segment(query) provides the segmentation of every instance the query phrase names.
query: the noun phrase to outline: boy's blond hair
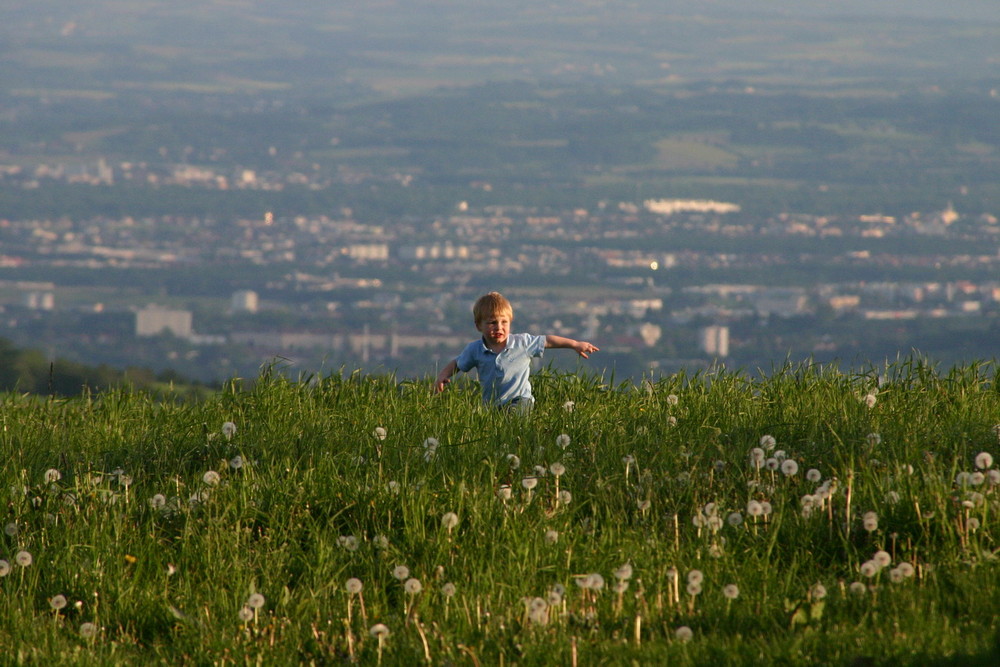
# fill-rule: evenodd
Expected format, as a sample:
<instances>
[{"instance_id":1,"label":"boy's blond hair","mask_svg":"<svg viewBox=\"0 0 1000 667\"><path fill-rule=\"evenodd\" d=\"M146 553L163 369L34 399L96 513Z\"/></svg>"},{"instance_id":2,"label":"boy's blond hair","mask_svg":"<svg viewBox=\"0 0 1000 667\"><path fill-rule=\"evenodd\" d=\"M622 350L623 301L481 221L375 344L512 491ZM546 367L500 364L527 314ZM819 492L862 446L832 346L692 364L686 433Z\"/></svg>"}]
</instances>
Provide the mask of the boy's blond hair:
<instances>
[{"instance_id":1,"label":"boy's blond hair","mask_svg":"<svg viewBox=\"0 0 1000 667\"><path fill-rule=\"evenodd\" d=\"M475 303L473 307L473 312L475 323L477 327L484 321L492 317L506 315L511 321L513 318L513 309L509 301L499 293L494 291L480 297Z\"/></svg>"}]
</instances>

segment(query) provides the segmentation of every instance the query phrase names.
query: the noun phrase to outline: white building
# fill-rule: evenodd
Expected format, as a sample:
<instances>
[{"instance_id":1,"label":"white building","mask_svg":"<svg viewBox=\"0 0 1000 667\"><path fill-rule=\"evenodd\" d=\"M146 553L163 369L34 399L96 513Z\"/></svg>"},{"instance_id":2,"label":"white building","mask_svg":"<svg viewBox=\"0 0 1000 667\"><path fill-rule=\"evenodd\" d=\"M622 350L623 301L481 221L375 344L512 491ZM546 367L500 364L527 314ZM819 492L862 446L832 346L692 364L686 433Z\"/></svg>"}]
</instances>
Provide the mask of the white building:
<instances>
[{"instance_id":1,"label":"white building","mask_svg":"<svg viewBox=\"0 0 1000 667\"><path fill-rule=\"evenodd\" d=\"M699 343L702 350L707 354L712 356L721 358L729 356L729 327L722 325L713 325L701 329Z\"/></svg>"},{"instance_id":2,"label":"white building","mask_svg":"<svg viewBox=\"0 0 1000 667\"><path fill-rule=\"evenodd\" d=\"M249 290L240 290L233 293L231 297L231 308L234 313L257 313L259 306L259 296L255 291Z\"/></svg>"},{"instance_id":3,"label":"white building","mask_svg":"<svg viewBox=\"0 0 1000 667\"><path fill-rule=\"evenodd\" d=\"M192 333L192 312L185 310L175 310L155 305L150 305L136 312L136 336L154 336L167 332L181 338L189 338Z\"/></svg>"}]
</instances>

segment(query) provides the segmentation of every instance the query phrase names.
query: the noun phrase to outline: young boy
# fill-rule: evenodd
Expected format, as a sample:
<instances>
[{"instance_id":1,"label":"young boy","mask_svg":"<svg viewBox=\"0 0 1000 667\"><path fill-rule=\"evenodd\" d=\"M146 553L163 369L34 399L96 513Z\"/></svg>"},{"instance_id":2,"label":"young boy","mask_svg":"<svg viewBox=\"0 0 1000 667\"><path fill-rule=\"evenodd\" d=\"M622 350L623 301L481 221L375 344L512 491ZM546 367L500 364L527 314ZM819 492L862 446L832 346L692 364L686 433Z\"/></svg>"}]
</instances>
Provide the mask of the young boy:
<instances>
[{"instance_id":1,"label":"young boy","mask_svg":"<svg viewBox=\"0 0 1000 667\"><path fill-rule=\"evenodd\" d=\"M498 292L490 292L477 300L473 308L475 325L482 335L481 339L471 343L441 370L435 382L435 392L442 392L457 371L467 372L476 367L482 388L482 399L485 404L498 407L516 407L520 410L530 410L533 400L529 378L531 357L541 357L545 348L568 348L574 350L585 359L599 348L590 343L554 335L509 334L514 312L509 301Z\"/></svg>"}]
</instances>

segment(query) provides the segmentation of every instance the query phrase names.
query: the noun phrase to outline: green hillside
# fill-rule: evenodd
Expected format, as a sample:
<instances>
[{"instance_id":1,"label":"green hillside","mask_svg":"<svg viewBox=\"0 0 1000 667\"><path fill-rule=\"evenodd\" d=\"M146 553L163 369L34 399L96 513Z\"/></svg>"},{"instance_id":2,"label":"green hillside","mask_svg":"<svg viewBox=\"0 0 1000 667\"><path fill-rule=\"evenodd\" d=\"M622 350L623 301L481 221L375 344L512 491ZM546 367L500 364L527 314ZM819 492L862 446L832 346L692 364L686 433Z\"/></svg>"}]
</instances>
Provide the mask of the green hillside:
<instances>
[{"instance_id":1,"label":"green hillside","mask_svg":"<svg viewBox=\"0 0 1000 667\"><path fill-rule=\"evenodd\" d=\"M10 663L77 665L138 664L609 664L997 664L997 579L1000 397L992 371L979 365L943 373L913 359L855 374L814 366L786 367L763 379L726 371L672 376L634 389L598 378L542 373L535 381L537 408L528 417L482 410L472 382L457 382L443 395L431 396L428 382L400 383L390 377L315 377L297 383L267 372L248 390L235 383L200 401L156 400L145 392L114 391L45 402L10 393L1 406L0 486L8 495L0 544L0 650Z\"/></svg>"}]
</instances>

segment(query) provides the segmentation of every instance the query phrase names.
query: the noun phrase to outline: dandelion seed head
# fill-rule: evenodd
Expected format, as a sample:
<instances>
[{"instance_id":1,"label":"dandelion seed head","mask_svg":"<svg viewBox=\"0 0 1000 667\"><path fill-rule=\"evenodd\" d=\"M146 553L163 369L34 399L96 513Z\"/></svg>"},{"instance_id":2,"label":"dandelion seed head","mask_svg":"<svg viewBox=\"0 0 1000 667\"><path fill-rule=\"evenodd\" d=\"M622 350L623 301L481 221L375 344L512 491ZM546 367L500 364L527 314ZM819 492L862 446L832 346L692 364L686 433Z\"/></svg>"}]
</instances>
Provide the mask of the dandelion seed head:
<instances>
[{"instance_id":1,"label":"dandelion seed head","mask_svg":"<svg viewBox=\"0 0 1000 667\"><path fill-rule=\"evenodd\" d=\"M436 450L439 445L439 441L433 437L427 437L423 443L423 448L426 450L432 451Z\"/></svg>"},{"instance_id":2,"label":"dandelion seed head","mask_svg":"<svg viewBox=\"0 0 1000 667\"><path fill-rule=\"evenodd\" d=\"M556 438L556 445L565 450L570 444L571 440L569 434L561 433Z\"/></svg>"},{"instance_id":3,"label":"dandelion seed head","mask_svg":"<svg viewBox=\"0 0 1000 667\"><path fill-rule=\"evenodd\" d=\"M827 595L827 590L824 585L820 583L815 583L810 589L810 595L812 599L816 600L820 600L824 599Z\"/></svg>"},{"instance_id":4,"label":"dandelion seed head","mask_svg":"<svg viewBox=\"0 0 1000 667\"><path fill-rule=\"evenodd\" d=\"M768 501L761 501L762 512L765 517L772 515L773 509L771 503Z\"/></svg>"},{"instance_id":5,"label":"dandelion seed head","mask_svg":"<svg viewBox=\"0 0 1000 667\"><path fill-rule=\"evenodd\" d=\"M497 493L497 497L501 500L505 501L511 499L512 495L512 490L511 486L507 484L503 484L498 488Z\"/></svg>"},{"instance_id":6,"label":"dandelion seed head","mask_svg":"<svg viewBox=\"0 0 1000 667\"><path fill-rule=\"evenodd\" d=\"M0 578L4 577L8 575L12 569L10 563L6 560L0 559Z\"/></svg>"},{"instance_id":7,"label":"dandelion seed head","mask_svg":"<svg viewBox=\"0 0 1000 667\"><path fill-rule=\"evenodd\" d=\"M743 523L743 518L741 512L731 512L727 517L726 521L730 526L737 527Z\"/></svg>"},{"instance_id":8,"label":"dandelion seed head","mask_svg":"<svg viewBox=\"0 0 1000 667\"><path fill-rule=\"evenodd\" d=\"M875 432L870 432L872 433L867 434L866 439L870 446L876 446L882 443L882 438L880 434Z\"/></svg>"},{"instance_id":9,"label":"dandelion seed head","mask_svg":"<svg viewBox=\"0 0 1000 667\"><path fill-rule=\"evenodd\" d=\"M254 593L249 596L247 600L246 605L252 609L256 610L260 609L265 605L266 601L265 597L259 593Z\"/></svg>"},{"instance_id":10,"label":"dandelion seed head","mask_svg":"<svg viewBox=\"0 0 1000 667\"><path fill-rule=\"evenodd\" d=\"M872 532L878 529L878 515L873 511L868 511L863 516L863 527L865 531Z\"/></svg>"},{"instance_id":11,"label":"dandelion seed head","mask_svg":"<svg viewBox=\"0 0 1000 667\"><path fill-rule=\"evenodd\" d=\"M393 569L392 573L393 577L400 581L403 581L409 578L410 572L408 567L404 565L398 565Z\"/></svg>"},{"instance_id":12,"label":"dandelion seed head","mask_svg":"<svg viewBox=\"0 0 1000 667\"><path fill-rule=\"evenodd\" d=\"M230 439L236 434L237 427L235 423L231 421L227 421L222 424L221 429L223 435L226 439Z\"/></svg>"},{"instance_id":13,"label":"dandelion seed head","mask_svg":"<svg viewBox=\"0 0 1000 667\"><path fill-rule=\"evenodd\" d=\"M807 480L813 483L817 483L821 480L822 476L821 472L817 468L812 468L807 471L806 476Z\"/></svg>"},{"instance_id":14,"label":"dandelion seed head","mask_svg":"<svg viewBox=\"0 0 1000 667\"><path fill-rule=\"evenodd\" d=\"M877 402L877 395L874 393L868 393L863 399L863 401L868 408L873 408Z\"/></svg>"},{"instance_id":15,"label":"dandelion seed head","mask_svg":"<svg viewBox=\"0 0 1000 667\"><path fill-rule=\"evenodd\" d=\"M338 537L338 544L347 551L355 552L359 546L359 542L355 535L343 535Z\"/></svg>"},{"instance_id":16,"label":"dandelion seed head","mask_svg":"<svg viewBox=\"0 0 1000 667\"><path fill-rule=\"evenodd\" d=\"M61 610L67 606L67 600L65 596L61 594L58 594L49 599L49 607L55 611Z\"/></svg>"},{"instance_id":17,"label":"dandelion seed head","mask_svg":"<svg viewBox=\"0 0 1000 667\"><path fill-rule=\"evenodd\" d=\"M892 583L898 583L902 582L905 578L901 571L897 568L893 568L889 570L889 578Z\"/></svg>"},{"instance_id":18,"label":"dandelion seed head","mask_svg":"<svg viewBox=\"0 0 1000 667\"><path fill-rule=\"evenodd\" d=\"M776 445L776 440L774 436L767 434L760 436L759 443L760 447L767 451L770 451L774 449Z\"/></svg>"},{"instance_id":19,"label":"dandelion seed head","mask_svg":"<svg viewBox=\"0 0 1000 667\"><path fill-rule=\"evenodd\" d=\"M524 477L521 482L523 488L530 491L537 487L538 481L537 477Z\"/></svg>"},{"instance_id":20,"label":"dandelion seed head","mask_svg":"<svg viewBox=\"0 0 1000 667\"><path fill-rule=\"evenodd\" d=\"M572 401L565 401L562 407L563 407L564 412L573 412L575 408L575 403Z\"/></svg>"},{"instance_id":21,"label":"dandelion seed head","mask_svg":"<svg viewBox=\"0 0 1000 667\"><path fill-rule=\"evenodd\" d=\"M758 468L762 466L766 460L766 456L765 452L762 448L758 447L754 447L750 452L750 460L751 464Z\"/></svg>"},{"instance_id":22,"label":"dandelion seed head","mask_svg":"<svg viewBox=\"0 0 1000 667\"><path fill-rule=\"evenodd\" d=\"M849 585L848 589L852 594L861 596L865 594L867 590L865 584L859 581L854 581Z\"/></svg>"},{"instance_id":23,"label":"dandelion seed head","mask_svg":"<svg viewBox=\"0 0 1000 667\"><path fill-rule=\"evenodd\" d=\"M980 520L976 517L969 517L966 523L967 527L970 532L974 532L978 530L981 526Z\"/></svg>"},{"instance_id":24,"label":"dandelion seed head","mask_svg":"<svg viewBox=\"0 0 1000 667\"><path fill-rule=\"evenodd\" d=\"M692 640L693 636L693 632L690 627L686 626L679 626L675 631L675 637L678 641L683 642L688 642Z\"/></svg>"},{"instance_id":25,"label":"dandelion seed head","mask_svg":"<svg viewBox=\"0 0 1000 667\"><path fill-rule=\"evenodd\" d=\"M877 550L872 559L878 564L880 568L884 568L891 564L891 557L889 553L883 550Z\"/></svg>"},{"instance_id":26,"label":"dandelion seed head","mask_svg":"<svg viewBox=\"0 0 1000 667\"><path fill-rule=\"evenodd\" d=\"M419 579L413 578L408 578L404 583L404 590L407 594L411 595L415 595L419 594L422 590L422 584Z\"/></svg>"},{"instance_id":27,"label":"dandelion seed head","mask_svg":"<svg viewBox=\"0 0 1000 667\"><path fill-rule=\"evenodd\" d=\"M212 486L219 484L220 480L220 476L217 472L213 470L209 470L203 474L202 481L206 484Z\"/></svg>"},{"instance_id":28,"label":"dandelion seed head","mask_svg":"<svg viewBox=\"0 0 1000 667\"><path fill-rule=\"evenodd\" d=\"M763 507L761 503L755 500L750 500L747 504L746 511L748 516L755 517L760 516L763 512Z\"/></svg>"},{"instance_id":29,"label":"dandelion seed head","mask_svg":"<svg viewBox=\"0 0 1000 667\"><path fill-rule=\"evenodd\" d=\"M648 499L637 499L637 507L639 511L644 512L648 511L651 506L651 501Z\"/></svg>"},{"instance_id":30,"label":"dandelion seed head","mask_svg":"<svg viewBox=\"0 0 1000 667\"><path fill-rule=\"evenodd\" d=\"M984 470L992 467L994 462L993 456L989 452L983 451L978 454L975 458L975 466L981 470Z\"/></svg>"},{"instance_id":31,"label":"dandelion seed head","mask_svg":"<svg viewBox=\"0 0 1000 667\"><path fill-rule=\"evenodd\" d=\"M860 572L864 577L871 578L878 574L882 567L874 560L869 560L861 564L860 568Z\"/></svg>"},{"instance_id":32,"label":"dandelion seed head","mask_svg":"<svg viewBox=\"0 0 1000 667\"><path fill-rule=\"evenodd\" d=\"M904 577L911 577L915 574L915 570L912 564L906 561L898 563L897 568Z\"/></svg>"},{"instance_id":33,"label":"dandelion seed head","mask_svg":"<svg viewBox=\"0 0 1000 667\"><path fill-rule=\"evenodd\" d=\"M521 464L521 460L517 455L513 454L507 454L506 459L507 457L508 464L511 469L515 470L519 468Z\"/></svg>"},{"instance_id":34,"label":"dandelion seed head","mask_svg":"<svg viewBox=\"0 0 1000 667\"><path fill-rule=\"evenodd\" d=\"M553 476L557 477L561 477L566 472L566 468L563 464L559 462L555 462L549 466L549 470Z\"/></svg>"},{"instance_id":35,"label":"dandelion seed head","mask_svg":"<svg viewBox=\"0 0 1000 667\"><path fill-rule=\"evenodd\" d=\"M236 470L240 470L244 465L244 460L241 455L236 455L229 461L229 465L231 469Z\"/></svg>"},{"instance_id":36,"label":"dandelion seed head","mask_svg":"<svg viewBox=\"0 0 1000 667\"><path fill-rule=\"evenodd\" d=\"M686 586L686 592L691 596L695 596L699 595L702 591L702 584L699 582L689 582Z\"/></svg>"},{"instance_id":37,"label":"dandelion seed head","mask_svg":"<svg viewBox=\"0 0 1000 667\"><path fill-rule=\"evenodd\" d=\"M776 457L770 457L765 460L764 466L766 470L772 471L776 471L780 468L780 463Z\"/></svg>"},{"instance_id":38,"label":"dandelion seed head","mask_svg":"<svg viewBox=\"0 0 1000 667\"><path fill-rule=\"evenodd\" d=\"M18 531L18 527L16 523L12 522L6 524L4 530L5 534L11 537L17 536Z\"/></svg>"},{"instance_id":39,"label":"dandelion seed head","mask_svg":"<svg viewBox=\"0 0 1000 667\"><path fill-rule=\"evenodd\" d=\"M790 477L796 475L799 468L797 462L793 459L787 459L781 463L781 472L785 475Z\"/></svg>"},{"instance_id":40,"label":"dandelion seed head","mask_svg":"<svg viewBox=\"0 0 1000 667\"><path fill-rule=\"evenodd\" d=\"M441 593L447 598L451 598L456 594L457 590L456 585L450 582L444 583L441 588Z\"/></svg>"},{"instance_id":41,"label":"dandelion seed head","mask_svg":"<svg viewBox=\"0 0 1000 667\"><path fill-rule=\"evenodd\" d=\"M52 484L57 482L62 479L62 475L60 471L54 468L49 468L51 469L46 470L43 477L46 484Z\"/></svg>"},{"instance_id":42,"label":"dandelion seed head","mask_svg":"<svg viewBox=\"0 0 1000 667\"><path fill-rule=\"evenodd\" d=\"M619 580L615 582L612 588L613 592L620 595L624 594L628 590L630 583L628 580Z\"/></svg>"},{"instance_id":43,"label":"dandelion seed head","mask_svg":"<svg viewBox=\"0 0 1000 667\"><path fill-rule=\"evenodd\" d=\"M694 569L689 571L686 578L688 583L697 583L699 584L703 581L704 577L702 570Z\"/></svg>"},{"instance_id":44,"label":"dandelion seed head","mask_svg":"<svg viewBox=\"0 0 1000 667\"><path fill-rule=\"evenodd\" d=\"M559 537L559 532L553 529L550 529L545 532L544 538L546 543L550 545L558 543Z\"/></svg>"},{"instance_id":45,"label":"dandelion seed head","mask_svg":"<svg viewBox=\"0 0 1000 667\"><path fill-rule=\"evenodd\" d=\"M969 475L969 484L972 486L979 486L983 484L986 480L986 475L982 472L977 470L973 472Z\"/></svg>"},{"instance_id":46,"label":"dandelion seed head","mask_svg":"<svg viewBox=\"0 0 1000 667\"><path fill-rule=\"evenodd\" d=\"M547 475L548 471L546 467L541 465L535 465L533 469L534 471L534 475L539 478L543 478Z\"/></svg>"},{"instance_id":47,"label":"dandelion seed head","mask_svg":"<svg viewBox=\"0 0 1000 667\"><path fill-rule=\"evenodd\" d=\"M388 627L382 623L379 623L372 625L369 631L370 635L375 638L380 639L386 638L390 635L390 631Z\"/></svg>"},{"instance_id":48,"label":"dandelion seed head","mask_svg":"<svg viewBox=\"0 0 1000 667\"><path fill-rule=\"evenodd\" d=\"M242 622L246 623L254 619L254 612L252 608L244 604L238 611L238 617Z\"/></svg>"},{"instance_id":49,"label":"dandelion seed head","mask_svg":"<svg viewBox=\"0 0 1000 667\"><path fill-rule=\"evenodd\" d=\"M446 512L442 517L442 525L445 529L449 531L453 529L458 525L459 521L458 515L454 512Z\"/></svg>"},{"instance_id":50,"label":"dandelion seed head","mask_svg":"<svg viewBox=\"0 0 1000 667\"><path fill-rule=\"evenodd\" d=\"M373 543L376 548L383 550L388 549L390 544L388 538L384 535L378 534L373 539Z\"/></svg>"},{"instance_id":51,"label":"dandelion seed head","mask_svg":"<svg viewBox=\"0 0 1000 667\"><path fill-rule=\"evenodd\" d=\"M85 622L80 625L78 632L82 639L92 639L97 635L98 629L94 623L90 622Z\"/></svg>"},{"instance_id":52,"label":"dandelion seed head","mask_svg":"<svg viewBox=\"0 0 1000 667\"><path fill-rule=\"evenodd\" d=\"M381 426L376 426L373 432L374 437L379 440L385 440L387 436L387 430Z\"/></svg>"},{"instance_id":53,"label":"dandelion seed head","mask_svg":"<svg viewBox=\"0 0 1000 667\"><path fill-rule=\"evenodd\" d=\"M626 563L615 570L614 575L617 579L621 580L626 579L631 579L633 572L633 568L630 563Z\"/></svg>"},{"instance_id":54,"label":"dandelion seed head","mask_svg":"<svg viewBox=\"0 0 1000 667\"><path fill-rule=\"evenodd\" d=\"M29 567L33 562L33 557L31 553L25 550L20 550L15 555L15 562L18 566L23 567Z\"/></svg>"},{"instance_id":55,"label":"dandelion seed head","mask_svg":"<svg viewBox=\"0 0 1000 667\"><path fill-rule=\"evenodd\" d=\"M739 587L735 584L727 584L723 589L723 594L726 598L731 600L735 599L739 597Z\"/></svg>"},{"instance_id":56,"label":"dandelion seed head","mask_svg":"<svg viewBox=\"0 0 1000 667\"><path fill-rule=\"evenodd\" d=\"M678 421L676 417L676 416L671 415L667 417L667 424L669 427L673 427L677 425Z\"/></svg>"}]
</instances>

